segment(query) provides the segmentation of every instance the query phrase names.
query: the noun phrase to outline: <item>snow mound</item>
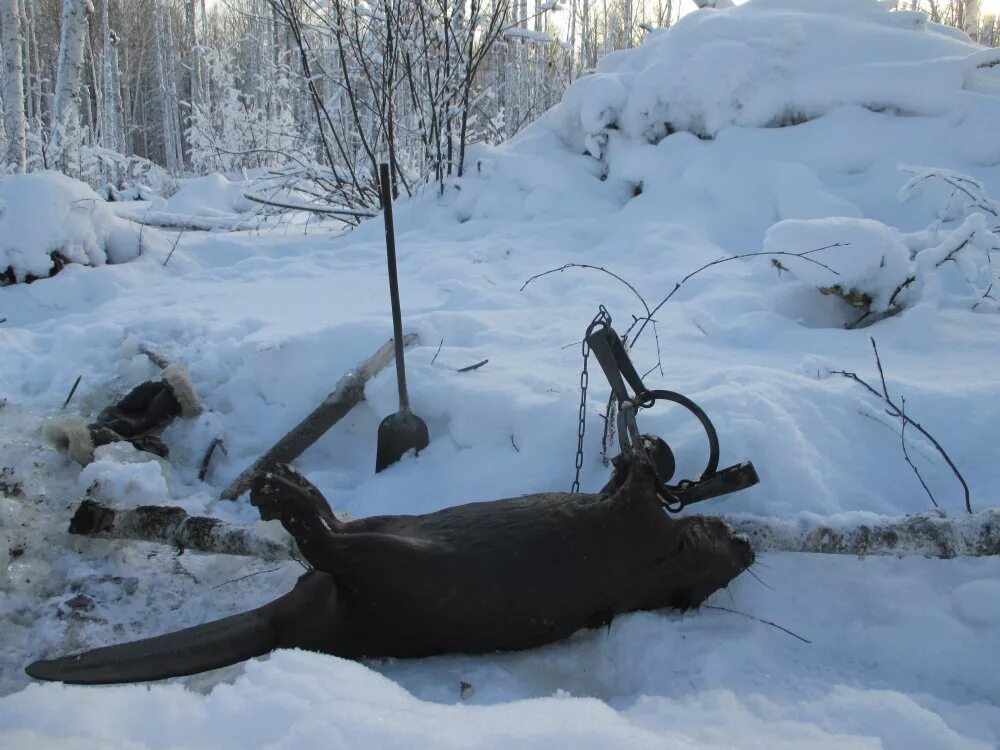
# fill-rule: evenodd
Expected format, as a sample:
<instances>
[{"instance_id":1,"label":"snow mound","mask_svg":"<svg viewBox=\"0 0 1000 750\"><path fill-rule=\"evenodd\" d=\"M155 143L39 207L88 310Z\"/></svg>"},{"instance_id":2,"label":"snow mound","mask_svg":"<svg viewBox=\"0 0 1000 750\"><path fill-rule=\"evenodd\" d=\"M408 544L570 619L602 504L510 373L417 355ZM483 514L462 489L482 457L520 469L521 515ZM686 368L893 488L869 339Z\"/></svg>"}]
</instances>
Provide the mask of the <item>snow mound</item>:
<instances>
[{"instance_id":1,"label":"snow mound","mask_svg":"<svg viewBox=\"0 0 1000 750\"><path fill-rule=\"evenodd\" d=\"M628 137L654 143L675 131L688 131L704 138L714 137L727 126L774 127L805 122L842 105L858 105L874 111L913 115L939 114L954 107L979 58L968 59L981 48L929 22L922 13L891 12L884 4L868 0L759 0L722 11L706 9L683 17L673 28L652 32L640 49L609 55L599 63L596 74L579 79L551 115L554 129L573 147L600 150L599 138L610 130L622 130Z\"/></svg>"},{"instance_id":2,"label":"snow mound","mask_svg":"<svg viewBox=\"0 0 1000 750\"><path fill-rule=\"evenodd\" d=\"M159 242L156 233L148 229L143 235L127 221L116 216L105 201L84 183L55 172L44 172L25 175L11 175L0 179L0 284L30 281L52 275L68 263L96 266L133 260L142 253L144 244Z\"/></svg>"},{"instance_id":3,"label":"snow mound","mask_svg":"<svg viewBox=\"0 0 1000 750\"><path fill-rule=\"evenodd\" d=\"M768 230L763 243L765 252L795 253L801 257L786 259L786 267L794 276L828 294L835 294L864 310L874 313L896 313L919 297L944 308L950 301L975 309L988 298L989 290L1000 281L990 259L1000 240L990 228L983 213L972 213L951 231L931 230L905 234L880 222L866 219L837 218L780 221ZM815 252L801 253L802 248L837 250L832 266L818 261Z\"/></svg>"},{"instance_id":4,"label":"snow mound","mask_svg":"<svg viewBox=\"0 0 1000 750\"><path fill-rule=\"evenodd\" d=\"M787 220L777 223L768 230L764 242L764 250L768 252L795 252L805 248L835 247L838 243L842 246L836 256L836 272L829 266L811 262L812 256L787 261L787 265L797 277L819 288L828 290L836 288L845 293L853 291L871 297L870 307L876 311L886 311L893 300L893 294L906 280L911 270L910 251L898 231L879 222L865 219L828 218L812 220Z\"/></svg>"},{"instance_id":5,"label":"snow mound","mask_svg":"<svg viewBox=\"0 0 1000 750\"><path fill-rule=\"evenodd\" d=\"M241 182L232 182L222 175L216 173L185 181L177 192L167 201L165 210L170 213L181 215L213 217L230 216L235 213L241 213L251 209L254 205L245 198L246 184Z\"/></svg>"}]
</instances>

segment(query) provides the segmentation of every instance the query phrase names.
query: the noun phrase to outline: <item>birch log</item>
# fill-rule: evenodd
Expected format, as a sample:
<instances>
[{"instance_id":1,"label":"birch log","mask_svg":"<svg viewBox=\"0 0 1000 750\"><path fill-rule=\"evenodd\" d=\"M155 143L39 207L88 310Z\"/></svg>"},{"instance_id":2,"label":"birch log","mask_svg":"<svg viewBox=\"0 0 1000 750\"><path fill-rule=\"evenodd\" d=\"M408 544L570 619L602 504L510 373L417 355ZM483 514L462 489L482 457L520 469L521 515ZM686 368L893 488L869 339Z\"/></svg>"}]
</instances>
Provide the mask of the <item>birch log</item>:
<instances>
[{"instance_id":1,"label":"birch log","mask_svg":"<svg viewBox=\"0 0 1000 750\"><path fill-rule=\"evenodd\" d=\"M320 405L281 439L222 492L221 497L228 500L234 500L247 490L256 475L280 463L289 463L302 454L358 404L365 399L364 389L367 382L394 360L394 344L391 338L370 357L339 380L334 391L328 395ZM419 341L416 334L409 334L403 337L404 348Z\"/></svg>"},{"instance_id":2,"label":"birch log","mask_svg":"<svg viewBox=\"0 0 1000 750\"><path fill-rule=\"evenodd\" d=\"M989 509L955 518L929 513L900 517L875 516L867 513L842 514L828 517L808 516L795 520L748 516L732 517L726 519L735 530L746 535L757 552L774 551L864 555L919 555L944 558L960 556L987 556L1000 554L1000 509Z\"/></svg>"},{"instance_id":3,"label":"birch log","mask_svg":"<svg viewBox=\"0 0 1000 750\"><path fill-rule=\"evenodd\" d=\"M750 516L727 520L734 530L747 536L756 552L790 552L858 555L919 555L949 559L958 556L1000 556L1000 509L991 509L958 518L946 518L931 514L897 517L878 517L877 521L850 524L849 516L817 517L813 520L796 521ZM127 509L116 509L85 499L71 521L70 533L113 539L128 539L155 542L206 553L242 555L272 561L300 558L294 543L286 536L276 536L271 528L262 524L238 525L204 517L188 516L180 507L150 506Z\"/></svg>"},{"instance_id":4,"label":"birch log","mask_svg":"<svg viewBox=\"0 0 1000 750\"><path fill-rule=\"evenodd\" d=\"M283 531L278 535L270 535L262 524L244 525L227 523L214 518L190 516L181 508L166 506L143 506L125 509L116 509L88 499L83 501L70 522L69 533L108 539L125 539L160 543L184 550L255 557L267 561L289 560L298 557L294 543Z\"/></svg>"}]
</instances>

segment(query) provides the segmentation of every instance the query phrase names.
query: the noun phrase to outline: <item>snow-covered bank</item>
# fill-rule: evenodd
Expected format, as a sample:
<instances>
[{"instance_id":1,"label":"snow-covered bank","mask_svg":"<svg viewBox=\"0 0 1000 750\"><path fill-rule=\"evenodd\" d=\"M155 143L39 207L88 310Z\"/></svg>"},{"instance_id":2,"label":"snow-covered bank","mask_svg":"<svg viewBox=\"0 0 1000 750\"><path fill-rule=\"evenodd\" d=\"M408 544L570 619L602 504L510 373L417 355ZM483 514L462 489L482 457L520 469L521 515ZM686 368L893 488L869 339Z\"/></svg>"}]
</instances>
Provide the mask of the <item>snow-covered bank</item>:
<instances>
[{"instance_id":1,"label":"snow-covered bank","mask_svg":"<svg viewBox=\"0 0 1000 750\"><path fill-rule=\"evenodd\" d=\"M1000 743L1000 682L990 659L997 651L997 560L866 559L768 554L754 570L772 589L745 575L711 603L773 621L813 643L728 611L637 614L546 649L518 654L355 665L316 655L282 654L219 674L156 686L94 689L30 685L20 669L33 658L153 634L249 608L286 591L301 568L186 554L149 546L71 538L64 531L75 503L95 478L111 503L175 502L191 512L247 521L255 517L248 504L217 501L218 491L321 400L340 377L390 335L382 226L377 218L345 236L317 229L183 236L167 268L159 256L101 268L68 267L55 278L0 290L1 455L22 487L0 499L0 691L0 744L74 746L372 745L385 746L815 747L988 748ZM789 44L825 50L828 27L855 34L839 60L781 67L799 93L829 65L857 52L864 85L792 127L718 117L712 141L679 131L656 142L606 119L579 137L607 141L588 155L561 126L577 95L504 148L477 152L472 173L439 201L430 196L399 205L397 235L405 326L422 337L406 358L413 409L429 423L432 443L420 456L373 475L376 425L397 408L395 377L387 370L369 384L364 402L297 462L337 507L357 516L425 511L467 501L569 487L573 475L581 336L600 303L610 308L620 331L645 310L631 290L597 271L570 269L521 287L530 275L571 262L606 266L630 281L652 307L691 271L728 254L761 251L772 226L793 219L795 239L835 240L838 227L871 253L869 267L835 247L815 256L834 269L882 268L881 256L908 262L943 244L974 215L988 233L996 219L937 179L903 203L896 196L911 177L900 164L935 166L974 176L993 199L1000 196L1000 153L995 131L1000 69L968 67L975 48L931 28L900 28L906 17L860 1L837 5L840 20L831 27L829 5L756 0L727 12L702 11L610 65L599 82L631 66L649 72L720 26L760 76ZM931 502L902 456L898 423L868 391L831 371L844 369L878 383L868 335L877 339L889 389L944 446L969 483L975 508L999 505L1000 326L983 284L991 246L976 242L976 265L933 264L900 313L862 331L842 328L857 312L817 287L821 280L775 267L768 256L720 264L692 278L661 310L632 353L641 372L663 361L646 382L690 395L709 412L721 436L723 465L751 457L761 474L761 485L697 509L787 517L860 511L898 515L927 509ZM108 455L84 472L42 445L37 429L44 418L58 412L77 376L84 376L68 411L87 417L155 372L140 344L188 367L207 409L167 429L170 465ZM922 96L942 107L903 113L864 106L882 67L896 63L963 74L919 77ZM640 426L669 440L685 477L702 467L706 448L698 425L665 407L640 414ZM962 513L962 490L934 447L909 429L908 452L943 509ZM601 409L608 389L593 367L582 488L596 490L608 476L599 459ZM206 483L196 479L202 455L215 436L227 441ZM628 84L621 109L662 79ZM466 374L456 369L489 358L489 364Z\"/></svg>"},{"instance_id":2,"label":"snow-covered bank","mask_svg":"<svg viewBox=\"0 0 1000 750\"><path fill-rule=\"evenodd\" d=\"M83 183L56 172L6 176L0 180L0 284L16 283L35 278L44 278L59 271L65 263L92 266L130 261L145 252L159 252L163 247L163 239L154 229L145 234L136 226L114 214L104 199Z\"/></svg>"}]
</instances>

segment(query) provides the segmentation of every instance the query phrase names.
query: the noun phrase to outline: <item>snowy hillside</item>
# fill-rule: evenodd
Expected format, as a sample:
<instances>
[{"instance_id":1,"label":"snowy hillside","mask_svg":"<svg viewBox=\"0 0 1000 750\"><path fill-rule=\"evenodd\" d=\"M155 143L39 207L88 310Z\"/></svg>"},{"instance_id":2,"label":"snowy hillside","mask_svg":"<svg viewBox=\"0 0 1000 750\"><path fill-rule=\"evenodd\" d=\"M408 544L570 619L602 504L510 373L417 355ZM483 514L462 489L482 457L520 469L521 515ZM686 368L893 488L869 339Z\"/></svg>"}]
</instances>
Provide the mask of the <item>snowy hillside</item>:
<instances>
[{"instance_id":1,"label":"snowy hillside","mask_svg":"<svg viewBox=\"0 0 1000 750\"><path fill-rule=\"evenodd\" d=\"M636 49L608 57L544 117L503 147L472 149L470 176L395 207L404 326L421 337L406 357L412 407L430 425L430 447L376 476L373 472L377 424L397 408L395 375L388 369L367 385L366 400L296 463L338 509L357 516L423 512L470 501L569 488L573 478L583 332L602 303L621 332L656 306L690 273L724 256L763 253L709 267L683 283L637 340L632 355L650 387L677 390L703 405L719 430L723 466L751 458L762 478L758 487L697 506L701 513L852 520L925 511L933 507L901 444L944 514L965 513L962 486L932 443L885 412L885 404L839 370L879 383L869 336L877 343L889 392L944 448L968 484L973 510L998 506L1000 215L1000 58L913 12L892 12L869 0L754 0L737 8L694 12ZM552 646L524 653L359 663L287 651L206 675L147 686L88 688L29 683L22 666L34 659L160 633L248 609L289 590L301 567L68 536L68 519L90 485L114 506L174 503L191 512L247 523L257 518L249 503L218 500L219 491L317 404L343 375L391 336L381 217L345 233L315 222L272 231L185 232L166 266L169 245L114 266L69 265L53 278L0 289L0 469L0 621L0 747L212 747L991 748L1000 745L1000 560L769 554L696 613L635 613ZM58 414L77 376L81 385L64 411L87 418L157 372L141 347L188 367L206 410L165 430L170 463L118 446L98 448L95 461L82 469L43 443L40 425ZM706 450L699 426L665 406L640 414L640 428L668 439L685 478L700 472ZM582 490L597 491L610 475L599 455L607 384L592 364ZM204 482L197 477L205 450L216 436L226 441ZM598 270L573 268L525 281L568 263L605 267L635 289ZM243 210L228 192L204 216Z\"/></svg>"}]
</instances>

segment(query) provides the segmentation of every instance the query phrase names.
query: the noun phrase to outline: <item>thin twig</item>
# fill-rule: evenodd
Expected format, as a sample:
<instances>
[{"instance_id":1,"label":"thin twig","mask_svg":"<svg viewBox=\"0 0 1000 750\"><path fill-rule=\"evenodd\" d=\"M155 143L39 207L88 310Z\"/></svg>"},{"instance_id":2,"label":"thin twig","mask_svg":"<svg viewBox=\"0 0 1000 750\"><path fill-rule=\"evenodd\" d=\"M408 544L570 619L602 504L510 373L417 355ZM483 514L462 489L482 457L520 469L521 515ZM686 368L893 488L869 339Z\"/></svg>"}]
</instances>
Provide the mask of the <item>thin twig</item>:
<instances>
[{"instance_id":1,"label":"thin twig","mask_svg":"<svg viewBox=\"0 0 1000 750\"><path fill-rule=\"evenodd\" d=\"M166 369L170 364L168 360L161 355L144 345L140 345L139 348L140 353L144 354L153 364L162 369Z\"/></svg>"},{"instance_id":2,"label":"thin twig","mask_svg":"<svg viewBox=\"0 0 1000 750\"><path fill-rule=\"evenodd\" d=\"M647 312L647 317L632 340L633 346L652 318L673 296L684 284L696 275L707 269L719 264L740 259L765 256L783 256L796 257L819 266L839 277L840 273L827 265L808 256L818 252L838 247L847 246L851 243L836 243L802 252L777 251L744 253L720 258L708 263L693 271L676 283L673 289L652 310Z\"/></svg>"},{"instance_id":3,"label":"thin twig","mask_svg":"<svg viewBox=\"0 0 1000 750\"><path fill-rule=\"evenodd\" d=\"M513 447L517 453L520 453L520 449L515 442L513 432L510 437L510 440Z\"/></svg>"},{"instance_id":4,"label":"thin twig","mask_svg":"<svg viewBox=\"0 0 1000 750\"><path fill-rule=\"evenodd\" d=\"M443 346L444 339L442 338L439 343L439 345L435 354L430 362L431 365L433 365L437 358Z\"/></svg>"},{"instance_id":5,"label":"thin twig","mask_svg":"<svg viewBox=\"0 0 1000 750\"><path fill-rule=\"evenodd\" d=\"M487 364L489 361L488 359L484 359L484 360L469 366L458 369L457 372L462 373L476 370Z\"/></svg>"},{"instance_id":6,"label":"thin twig","mask_svg":"<svg viewBox=\"0 0 1000 750\"><path fill-rule=\"evenodd\" d=\"M259 575L278 571L282 567L276 567L268 569L257 571L232 579L223 582L212 587L213 590L229 584L237 582Z\"/></svg>"},{"instance_id":7,"label":"thin twig","mask_svg":"<svg viewBox=\"0 0 1000 750\"><path fill-rule=\"evenodd\" d=\"M881 364L874 338L870 338L883 386L883 394L879 392L855 373L841 370L830 370L831 374L838 374L853 380L864 387L872 394L886 403L890 408L885 411L891 416L899 418L912 426L928 439L945 461L962 486L966 511L970 514L973 512L971 506L971 494L968 486L964 478L948 454L936 439L917 422L908 416L901 407L895 404L889 397L885 387Z\"/></svg>"},{"instance_id":8,"label":"thin twig","mask_svg":"<svg viewBox=\"0 0 1000 750\"><path fill-rule=\"evenodd\" d=\"M755 573L752 568L746 568L746 572L765 588L772 591L775 591L774 587L773 587L763 580L759 575Z\"/></svg>"},{"instance_id":9,"label":"thin twig","mask_svg":"<svg viewBox=\"0 0 1000 750\"><path fill-rule=\"evenodd\" d=\"M205 454L200 466L198 477L200 481L205 481L215 450L221 446L225 454L226 450L221 437L216 437L211 442Z\"/></svg>"},{"instance_id":10,"label":"thin twig","mask_svg":"<svg viewBox=\"0 0 1000 750\"><path fill-rule=\"evenodd\" d=\"M185 228L182 228L178 234L169 253L168 254L163 263L163 266L166 267L173 254L177 247L181 238L184 234Z\"/></svg>"},{"instance_id":11,"label":"thin twig","mask_svg":"<svg viewBox=\"0 0 1000 750\"><path fill-rule=\"evenodd\" d=\"M916 281L916 276L909 276L894 290L889 299L888 306L890 309L893 307L896 297L906 288Z\"/></svg>"},{"instance_id":12,"label":"thin twig","mask_svg":"<svg viewBox=\"0 0 1000 750\"><path fill-rule=\"evenodd\" d=\"M905 432L907 425L907 421L905 417L905 397L901 397L901 407L902 425L900 435L901 444L905 460L910 466L935 508L939 507L938 503L923 478L916 466L911 459L908 453L905 437Z\"/></svg>"},{"instance_id":13,"label":"thin twig","mask_svg":"<svg viewBox=\"0 0 1000 750\"><path fill-rule=\"evenodd\" d=\"M771 621L765 620L749 614L730 608L714 605L702 605L702 608L716 610L738 615L751 619L763 624L771 626L807 644L812 644L812 641L805 638L786 628Z\"/></svg>"},{"instance_id":14,"label":"thin twig","mask_svg":"<svg viewBox=\"0 0 1000 750\"><path fill-rule=\"evenodd\" d=\"M940 267L945 263L949 261L957 262L955 259L955 255L969 244L971 240L975 237L976 232L974 231L961 243L953 249L947 253L945 257L935 263L936 268Z\"/></svg>"},{"instance_id":15,"label":"thin twig","mask_svg":"<svg viewBox=\"0 0 1000 750\"><path fill-rule=\"evenodd\" d=\"M564 271L573 268L579 268L600 271L612 277L627 287L639 299L648 317L651 315L649 307L645 300L635 287L629 282L619 275L603 267L589 264L575 263L566 263L562 267L551 269L535 275L526 280L520 289L522 291L531 283L537 279L555 273Z\"/></svg>"},{"instance_id":16,"label":"thin twig","mask_svg":"<svg viewBox=\"0 0 1000 750\"><path fill-rule=\"evenodd\" d=\"M66 408L75 394L80 383L82 379L82 375L79 375L76 379L62 407L64 409Z\"/></svg>"},{"instance_id":17,"label":"thin twig","mask_svg":"<svg viewBox=\"0 0 1000 750\"><path fill-rule=\"evenodd\" d=\"M996 298L992 296L991 291L992 293L993 283L990 283L987 289L979 300L973 305L972 310L975 311L978 306L985 300L988 299L996 301ZM0 324L5 321L0 320Z\"/></svg>"}]
</instances>

